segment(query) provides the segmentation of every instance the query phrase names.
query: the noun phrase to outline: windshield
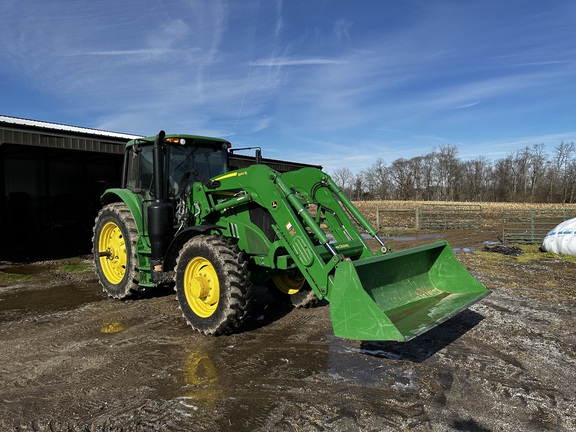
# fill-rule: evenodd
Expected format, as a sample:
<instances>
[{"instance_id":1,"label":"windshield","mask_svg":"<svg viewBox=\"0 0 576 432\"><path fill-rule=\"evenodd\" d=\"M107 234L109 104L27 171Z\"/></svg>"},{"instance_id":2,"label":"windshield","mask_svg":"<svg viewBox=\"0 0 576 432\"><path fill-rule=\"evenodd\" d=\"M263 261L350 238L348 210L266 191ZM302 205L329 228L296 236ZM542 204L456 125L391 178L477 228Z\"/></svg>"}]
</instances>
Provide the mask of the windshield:
<instances>
[{"instance_id":1,"label":"windshield","mask_svg":"<svg viewBox=\"0 0 576 432\"><path fill-rule=\"evenodd\" d=\"M170 146L169 151L170 161L166 178L168 185L168 197L175 197L179 192L179 185L185 175L189 178L184 186L188 190L194 181L201 181L205 178L212 178L227 171L227 150L216 147ZM144 146L133 147L128 162L128 168L127 187L139 193L143 193L148 199L154 196L153 146L148 145ZM191 174L194 169L200 173L198 177Z\"/></svg>"},{"instance_id":2,"label":"windshield","mask_svg":"<svg viewBox=\"0 0 576 432\"><path fill-rule=\"evenodd\" d=\"M190 146L171 146L170 151L170 165L168 174L169 182L169 195L175 195L178 191L178 186L183 177L186 173L196 169L202 177L209 178L213 177L227 171L226 150L219 148L196 147ZM202 181L202 179L190 174L190 178L188 182L188 188L194 181Z\"/></svg>"}]
</instances>

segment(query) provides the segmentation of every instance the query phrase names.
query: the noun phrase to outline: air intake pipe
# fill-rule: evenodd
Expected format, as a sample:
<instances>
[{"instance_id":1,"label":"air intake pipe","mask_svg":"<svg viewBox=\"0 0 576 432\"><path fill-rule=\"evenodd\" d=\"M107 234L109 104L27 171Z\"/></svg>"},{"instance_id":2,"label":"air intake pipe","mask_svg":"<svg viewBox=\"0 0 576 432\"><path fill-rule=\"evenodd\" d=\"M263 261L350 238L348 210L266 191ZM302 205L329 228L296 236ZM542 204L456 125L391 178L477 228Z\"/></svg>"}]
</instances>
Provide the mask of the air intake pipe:
<instances>
[{"instance_id":1,"label":"air intake pipe","mask_svg":"<svg viewBox=\"0 0 576 432\"><path fill-rule=\"evenodd\" d=\"M153 157L154 181L154 199L147 208L148 232L151 248L151 256L150 261L152 281L159 282L163 280L162 276L165 253L172 238L173 224L173 210L171 204L167 201L166 192L165 166L169 157L169 147L165 145L164 141L165 135L165 131L160 131L156 137L154 142Z\"/></svg>"}]
</instances>

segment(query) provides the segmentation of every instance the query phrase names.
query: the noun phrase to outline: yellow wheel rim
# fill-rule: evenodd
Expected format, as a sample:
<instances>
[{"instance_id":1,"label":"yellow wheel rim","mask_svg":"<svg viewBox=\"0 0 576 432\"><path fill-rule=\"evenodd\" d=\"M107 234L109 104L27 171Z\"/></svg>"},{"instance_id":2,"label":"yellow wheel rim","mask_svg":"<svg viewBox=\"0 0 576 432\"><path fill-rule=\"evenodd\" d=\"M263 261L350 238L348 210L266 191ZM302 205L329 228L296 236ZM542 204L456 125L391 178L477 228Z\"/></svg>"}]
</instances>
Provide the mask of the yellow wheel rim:
<instances>
[{"instance_id":1,"label":"yellow wheel rim","mask_svg":"<svg viewBox=\"0 0 576 432\"><path fill-rule=\"evenodd\" d=\"M274 284L280 291L286 294L292 295L298 293L305 283L305 279L302 275L294 277L287 274L281 274L273 277Z\"/></svg>"},{"instance_id":2,"label":"yellow wheel rim","mask_svg":"<svg viewBox=\"0 0 576 432\"><path fill-rule=\"evenodd\" d=\"M116 223L112 222L108 222L104 226L101 231L98 242L98 249L100 253L100 264L104 275L109 282L113 284L119 284L124 277L126 271L127 257L126 244L125 239L120 229Z\"/></svg>"},{"instance_id":3,"label":"yellow wheel rim","mask_svg":"<svg viewBox=\"0 0 576 432\"><path fill-rule=\"evenodd\" d=\"M188 264L184 273L183 282L184 291L187 302L193 312L198 316L202 318L208 318L217 310L220 294L220 288L217 274L213 266L210 261L202 257L194 257Z\"/></svg>"}]
</instances>

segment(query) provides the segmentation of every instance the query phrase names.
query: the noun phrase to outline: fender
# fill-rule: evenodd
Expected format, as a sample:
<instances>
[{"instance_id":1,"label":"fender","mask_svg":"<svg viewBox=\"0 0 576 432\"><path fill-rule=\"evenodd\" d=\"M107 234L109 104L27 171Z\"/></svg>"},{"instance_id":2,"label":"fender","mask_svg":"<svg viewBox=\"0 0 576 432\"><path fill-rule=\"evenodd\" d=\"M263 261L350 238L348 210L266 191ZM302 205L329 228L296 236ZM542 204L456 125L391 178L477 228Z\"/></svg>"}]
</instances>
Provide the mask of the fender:
<instances>
[{"instance_id":1,"label":"fender","mask_svg":"<svg viewBox=\"0 0 576 432\"><path fill-rule=\"evenodd\" d=\"M223 227L216 225L208 224L210 225L201 225L188 227L181 230L174 237L168 247L166 254L164 265L164 271L174 270L173 269L176 263L176 259L181 248L188 240L197 235L211 232L212 230L221 231Z\"/></svg>"},{"instance_id":2,"label":"fender","mask_svg":"<svg viewBox=\"0 0 576 432\"><path fill-rule=\"evenodd\" d=\"M126 189L114 188L105 191L100 200L102 205L108 204L121 201L126 205L132 214L140 236L144 236L144 231L142 210L142 206L138 196L131 191Z\"/></svg>"}]
</instances>

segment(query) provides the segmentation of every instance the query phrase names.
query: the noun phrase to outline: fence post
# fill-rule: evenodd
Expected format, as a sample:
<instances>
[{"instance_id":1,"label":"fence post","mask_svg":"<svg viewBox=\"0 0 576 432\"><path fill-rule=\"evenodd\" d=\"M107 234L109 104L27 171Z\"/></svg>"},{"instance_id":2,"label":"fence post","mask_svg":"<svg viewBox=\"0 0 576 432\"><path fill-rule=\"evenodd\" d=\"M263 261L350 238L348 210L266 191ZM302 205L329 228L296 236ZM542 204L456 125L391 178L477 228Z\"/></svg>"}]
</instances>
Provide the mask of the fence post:
<instances>
[{"instance_id":1,"label":"fence post","mask_svg":"<svg viewBox=\"0 0 576 432\"><path fill-rule=\"evenodd\" d=\"M534 243L535 227L535 223L534 216L535 218L534 211L533 209L530 213L531 234L531 242Z\"/></svg>"},{"instance_id":2,"label":"fence post","mask_svg":"<svg viewBox=\"0 0 576 432\"><path fill-rule=\"evenodd\" d=\"M376 211L376 225L378 232L380 229L380 220L379 216L380 210L377 206Z\"/></svg>"}]
</instances>

